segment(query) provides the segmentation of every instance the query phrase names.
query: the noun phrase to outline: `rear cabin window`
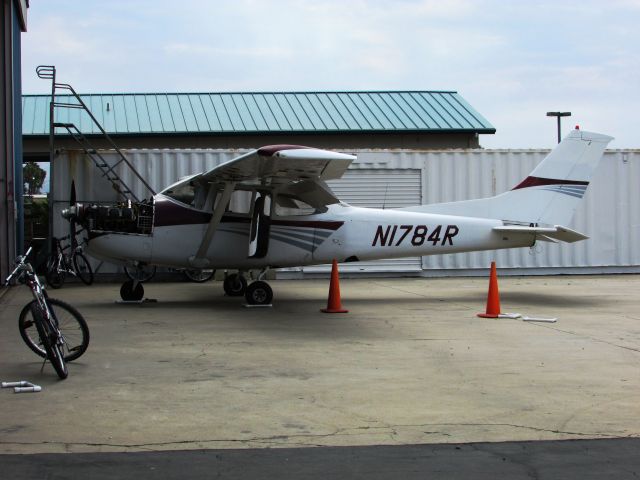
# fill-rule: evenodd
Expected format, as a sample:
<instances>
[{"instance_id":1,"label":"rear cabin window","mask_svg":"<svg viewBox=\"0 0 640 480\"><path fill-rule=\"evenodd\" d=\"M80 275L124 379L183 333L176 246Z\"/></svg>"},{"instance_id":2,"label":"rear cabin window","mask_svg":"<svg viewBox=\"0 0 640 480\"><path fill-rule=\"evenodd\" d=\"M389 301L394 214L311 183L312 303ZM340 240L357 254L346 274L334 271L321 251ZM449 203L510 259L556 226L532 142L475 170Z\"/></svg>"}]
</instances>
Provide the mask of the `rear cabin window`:
<instances>
[{"instance_id":1,"label":"rear cabin window","mask_svg":"<svg viewBox=\"0 0 640 480\"><path fill-rule=\"evenodd\" d=\"M320 211L301 200L297 198L287 196L279 195L277 199L275 212L277 216L298 216L311 215L317 213L321 213Z\"/></svg>"}]
</instances>

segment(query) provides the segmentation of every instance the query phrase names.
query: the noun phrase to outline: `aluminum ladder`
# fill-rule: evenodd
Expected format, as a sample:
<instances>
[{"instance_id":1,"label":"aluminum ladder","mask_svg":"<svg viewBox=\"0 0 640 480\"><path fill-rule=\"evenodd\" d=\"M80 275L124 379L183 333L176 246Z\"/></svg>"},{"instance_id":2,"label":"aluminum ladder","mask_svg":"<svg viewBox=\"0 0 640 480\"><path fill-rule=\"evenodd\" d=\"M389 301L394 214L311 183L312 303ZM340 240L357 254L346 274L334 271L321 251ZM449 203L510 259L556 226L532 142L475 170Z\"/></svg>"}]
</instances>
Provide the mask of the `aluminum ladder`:
<instances>
[{"instance_id":1,"label":"aluminum ladder","mask_svg":"<svg viewBox=\"0 0 640 480\"><path fill-rule=\"evenodd\" d=\"M49 65L42 65L37 67L36 71L39 78L52 80L50 108L49 138L50 156L52 166L55 152L54 148L55 128L64 128L68 133L82 148L85 153L102 173L102 177L109 181L120 197L125 201L140 202L140 200L117 172L117 167L121 165L129 170L133 175L145 188L153 196L156 192L128 160L70 84L56 83L56 67ZM109 165L104 157L91 143L85 134L73 123L55 122L55 107L84 110L105 139L118 155L118 160ZM59 91L67 91L66 96L71 96L71 101L57 101L56 96Z\"/></svg>"}]
</instances>

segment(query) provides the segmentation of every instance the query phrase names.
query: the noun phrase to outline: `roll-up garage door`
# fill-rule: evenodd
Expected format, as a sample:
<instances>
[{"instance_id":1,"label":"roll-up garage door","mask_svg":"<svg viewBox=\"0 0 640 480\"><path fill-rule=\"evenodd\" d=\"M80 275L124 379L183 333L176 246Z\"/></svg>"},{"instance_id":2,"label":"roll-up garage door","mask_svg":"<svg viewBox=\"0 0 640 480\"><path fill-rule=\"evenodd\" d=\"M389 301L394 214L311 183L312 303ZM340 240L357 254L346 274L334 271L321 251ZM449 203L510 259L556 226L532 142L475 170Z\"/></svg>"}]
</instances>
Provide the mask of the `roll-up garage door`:
<instances>
[{"instance_id":1,"label":"roll-up garage door","mask_svg":"<svg viewBox=\"0 0 640 480\"><path fill-rule=\"evenodd\" d=\"M354 206L377 208L397 208L421 204L421 171L417 169L349 169L341 179L327 182L340 200ZM406 258L348 263L343 264L339 267L341 272L412 272L421 270L421 257L410 257ZM318 266L304 267L303 272L320 272L329 271L329 266L324 265Z\"/></svg>"}]
</instances>

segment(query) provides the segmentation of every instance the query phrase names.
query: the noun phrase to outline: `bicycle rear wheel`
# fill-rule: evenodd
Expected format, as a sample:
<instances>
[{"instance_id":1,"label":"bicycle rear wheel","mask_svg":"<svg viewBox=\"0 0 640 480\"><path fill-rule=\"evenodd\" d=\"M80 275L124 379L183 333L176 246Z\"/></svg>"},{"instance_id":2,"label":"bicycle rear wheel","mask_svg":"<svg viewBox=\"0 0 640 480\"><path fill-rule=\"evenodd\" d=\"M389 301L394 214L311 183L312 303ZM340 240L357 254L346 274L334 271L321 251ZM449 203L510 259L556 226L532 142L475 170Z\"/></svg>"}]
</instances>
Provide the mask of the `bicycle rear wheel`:
<instances>
[{"instance_id":1,"label":"bicycle rear wheel","mask_svg":"<svg viewBox=\"0 0 640 480\"><path fill-rule=\"evenodd\" d=\"M58 327L64 338L63 356L65 361L70 362L80 357L87 349L90 337L87 323L79 312L73 307L59 300L47 298L49 307L58 322ZM24 307L19 316L19 329L21 337L30 349L39 356L45 358L47 354L36 326L34 310L38 308L35 299Z\"/></svg>"},{"instance_id":2,"label":"bicycle rear wheel","mask_svg":"<svg viewBox=\"0 0 640 480\"><path fill-rule=\"evenodd\" d=\"M65 379L68 375L68 369L66 365L58 341L58 337L55 328L42 315L39 309L37 307L32 310L36 327L39 334L42 345L46 353L46 357L51 363L60 379Z\"/></svg>"},{"instance_id":3,"label":"bicycle rear wheel","mask_svg":"<svg viewBox=\"0 0 640 480\"><path fill-rule=\"evenodd\" d=\"M140 265L138 268L125 266L124 269L125 273L129 279L140 282L146 282L151 280L154 276L156 272L156 266L150 265Z\"/></svg>"},{"instance_id":4,"label":"bicycle rear wheel","mask_svg":"<svg viewBox=\"0 0 640 480\"><path fill-rule=\"evenodd\" d=\"M203 283L209 281L215 274L216 270L210 269L187 269L183 271L183 272L186 277L191 281L198 283Z\"/></svg>"},{"instance_id":5,"label":"bicycle rear wheel","mask_svg":"<svg viewBox=\"0 0 640 480\"><path fill-rule=\"evenodd\" d=\"M61 269L60 260L60 256L56 255L52 255L47 262L45 277L48 285L53 288L59 288L63 285L65 278L65 272Z\"/></svg>"},{"instance_id":6,"label":"bicycle rear wheel","mask_svg":"<svg viewBox=\"0 0 640 480\"><path fill-rule=\"evenodd\" d=\"M91 285L94 279L92 270L88 260L83 254L79 252L75 252L73 256L73 265L76 273L83 283L87 285Z\"/></svg>"}]
</instances>

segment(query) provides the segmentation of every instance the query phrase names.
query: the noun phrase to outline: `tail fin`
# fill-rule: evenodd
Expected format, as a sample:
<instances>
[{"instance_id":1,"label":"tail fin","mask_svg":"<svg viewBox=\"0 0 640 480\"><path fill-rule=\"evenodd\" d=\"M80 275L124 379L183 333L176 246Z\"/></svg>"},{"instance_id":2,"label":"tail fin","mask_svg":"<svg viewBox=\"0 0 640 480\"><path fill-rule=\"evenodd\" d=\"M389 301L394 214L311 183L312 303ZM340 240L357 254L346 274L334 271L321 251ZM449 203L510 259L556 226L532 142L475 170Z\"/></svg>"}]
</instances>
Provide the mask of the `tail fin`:
<instances>
[{"instance_id":1,"label":"tail fin","mask_svg":"<svg viewBox=\"0 0 640 480\"><path fill-rule=\"evenodd\" d=\"M576 129L566 136L558 146L535 168L531 174L511 190L497 196L483 199L418 206L405 209L419 212L499 219L506 223L560 225L569 224L607 145L611 141L612 137L596 133L587 132Z\"/></svg>"}]
</instances>

